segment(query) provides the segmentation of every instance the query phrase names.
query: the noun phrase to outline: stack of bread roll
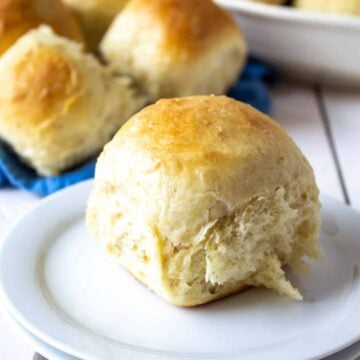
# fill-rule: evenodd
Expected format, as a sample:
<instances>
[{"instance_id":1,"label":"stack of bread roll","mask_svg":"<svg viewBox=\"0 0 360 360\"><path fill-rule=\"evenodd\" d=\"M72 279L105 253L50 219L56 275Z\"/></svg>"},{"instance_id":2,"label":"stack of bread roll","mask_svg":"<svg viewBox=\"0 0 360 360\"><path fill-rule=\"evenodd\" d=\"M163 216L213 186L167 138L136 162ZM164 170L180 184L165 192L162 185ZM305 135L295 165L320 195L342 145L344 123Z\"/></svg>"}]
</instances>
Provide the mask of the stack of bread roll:
<instances>
[{"instance_id":1,"label":"stack of bread roll","mask_svg":"<svg viewBox=\"0 0 360 360\"><path fill-rule=\"evenodd\" d=\"M41 175L48 176L58 174L101 152L96 168L95 183L88 205L87 224L91 233L131 274L167 301L182 306L195 306L223 297L250 286L264 286L297 300L302 298L301 293L286 278L283 266L288 265L296 270L306 268L303 256L318 257L319 251L316 243L319 227L319 208L318 193L312 169L298 148L279 125L249 106L222 96L238 78L246 60L246 43L239 28L227 13L210 0L130 0L121 12L124 0L66 0L66 4L56 0L5 0L0 7L0 51L0 139L11 147L23 161ZM161 98L165 98L139 112L127 122L128 118L148 102L154 102Z\"/></svg>"},{"instance_id":2,"label":"stack of bread roll","mask_svg":"<svg viewBox=\"0 0 360 360\"><path fill-rule=\"evenodd\" d=\"M135 114L105 147L97 162L94 187L87 206L87 225L94 238L126 269L137 279L167 301L180 306L197 306L229 295L251 286L263 286L296 300L303 299L300 291L286 279L283 266L287 265L295 269L307 269L302 257L308 256L316 258L319 254L317 243L319 228L319 208L318 191L312 169L304 156L284 131L270 119L249 106L223 96L187 96L194 94L221 94L233 82L242 66L245 52L244 40L232 20L212 3L204 0L155 1L143 0L132 0L115 19L100 44L100 52L113 71L131 76L152 99L165 98Z\"/></svg>"},{"instance_id":3,"label":"stack of bread roll","mask_svg":"<svg viewBox=\"0 0 360 360\"><path fill-rule=\"evenodd\" d=\"M23 161L32 167L41 175L49 176L58 174L97 154L131 115L149 102L165 97L199 94L223 94L238 78L246 58L246 47L243 35L229 15L210 0L132 0L121 13L125 0L80 1L75 0L17 0L1 0L0 19L3 24L0 35L0 139L9 145ZM101 52L101 62L90 51Z\"/></svg>"}]
</instances>

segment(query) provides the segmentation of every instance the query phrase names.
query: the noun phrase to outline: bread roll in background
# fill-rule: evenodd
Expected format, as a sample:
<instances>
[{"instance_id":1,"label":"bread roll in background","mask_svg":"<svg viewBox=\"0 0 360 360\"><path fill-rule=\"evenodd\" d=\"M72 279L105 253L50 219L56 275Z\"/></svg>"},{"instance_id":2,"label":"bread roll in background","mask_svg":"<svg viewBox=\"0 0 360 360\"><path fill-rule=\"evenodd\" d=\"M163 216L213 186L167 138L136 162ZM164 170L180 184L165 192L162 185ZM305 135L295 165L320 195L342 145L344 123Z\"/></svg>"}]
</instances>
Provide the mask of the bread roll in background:
<instances>
[{"instance_id":1,"label":"bread roll in background","mask_svg":"<svg viewBox=\"0 0 360 360\"><path fill-rule=\"evenodd\" d=\"M286 279L282 267L287 264L296 269L304 267L303 256L318 257L317 241L319 226L319 208L318 191L311 167L299 149L281 127L266 116L249 106L223 96L196 96L192 97L162 100L144 109L132 117L105 147L97 163L94 187L89 199L87 213L87 226L95 238L135 277L167 301L180 306L195 306L223 297L249 286L264 286L295 299L301 299L300 293Z\"/></svg>"},{"instance_id":2,"label":"bread roll in background","mask_svg":"<svg viewBox=\"0 0 360 360\"><path fill-rule=\"evenodd\" d=\"M130 116L144 104L144 98L136 99L127 79L114 79L111 73L107 70L91 55L85 54L79 44L56 35L46 26L29 32L18 40L0 59L0 138L10 145L20 157L35 169L41 175L54 175L77 164L100 151L104 145Z\"/></svg>"},{"instance_id":3,"label":"bread roll in background","mask_svg":"<svg viewBox=\"0 0 360 360\"><path fill-rule=\"evenodd\" d=\"M102 37L114 18L127 2L129 0L63 0L66 4L74 10L77 15L83 30L88 48L93 51L97 50L99 44Z\"/></svg>"},{"instance_id":4,"label":"bread roll in background","mask_svg":"<svg viewBox=\"0 0 360 360\"><path fill-rule=\"evenodd\" d=\"M210 0L131 0L122 12L118 15L105 35L100 47L101 53L112 69L116 72L128 75L134 78L154 100L161 98L202 94L223 94L236 80L245 63L246 53L246 46L244 37L235 23L227 13Z\"/></svg>"},{"instance_id":5,"label":"bread roll in background","mask_svg":"<svg viewBox=\"0 0 360 360\"><path fill-rule=\"evenodd\" d=\"M295 0L294 2L295 7L306 10L332 13L354 15L360 15L360 0Z\"/></svg>"},{"instance_id":6,"label":"bread roll in background","mask_svg":"<svg viewBox=\"0 0 360 360\"><path fill-rule=\"evenodd\" d=\"M76 40L81 41L82 36L79 24L70 9L65 6L60 0L0 0L0 54L7 50L17 39L31 29L36 27L41 24L46 24L52 27L57 34Z\"/></svg>"}]
</instances>

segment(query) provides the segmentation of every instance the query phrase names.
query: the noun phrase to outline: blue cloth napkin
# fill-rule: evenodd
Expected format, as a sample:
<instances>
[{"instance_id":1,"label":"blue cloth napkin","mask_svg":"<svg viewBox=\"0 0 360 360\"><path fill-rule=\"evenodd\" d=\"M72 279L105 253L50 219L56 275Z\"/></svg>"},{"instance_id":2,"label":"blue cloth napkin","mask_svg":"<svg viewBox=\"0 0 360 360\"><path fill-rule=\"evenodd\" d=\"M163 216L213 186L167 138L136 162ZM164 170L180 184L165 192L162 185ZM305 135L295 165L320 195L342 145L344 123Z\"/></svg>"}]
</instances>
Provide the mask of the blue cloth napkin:
<instances>
[{"instance_id":1,"label":"blue cloth napkin","mask_svg":"<svg viewBox=\"0 0 360 360\"><path fill-rule=\"evenodd\" d=\"M262 61L252 58L250 58L239 80L230 90L227 95L241 101L249 104L261 111L265 113L271 113L271 102L269 94L268 86L276 82L279 76L277 71L272 67Z\"/></svg>"},{"instance_id":2,"label":"blue cloth napkin","mask_svg":"<svg viewBox=\"0 0 360 360\"><path fill-rule=\"evenodd\" d=\"M93 177L95 168L96 159L91 160L74 169L54 177L43 177L38 175L30 168L22 162L19 159L6 145L0 143L0 187L9 186L26 190L41 196L46 196L63 188L79 182ZM244 71L240 79L229 92L228 95L236 99L250 104L261 111L268 113L271 109L271 103L268 91L268 85L276 80L277 76L276 71L271 67L261 61L251 58L248 62Z\"/></svg>"}]
</instances>

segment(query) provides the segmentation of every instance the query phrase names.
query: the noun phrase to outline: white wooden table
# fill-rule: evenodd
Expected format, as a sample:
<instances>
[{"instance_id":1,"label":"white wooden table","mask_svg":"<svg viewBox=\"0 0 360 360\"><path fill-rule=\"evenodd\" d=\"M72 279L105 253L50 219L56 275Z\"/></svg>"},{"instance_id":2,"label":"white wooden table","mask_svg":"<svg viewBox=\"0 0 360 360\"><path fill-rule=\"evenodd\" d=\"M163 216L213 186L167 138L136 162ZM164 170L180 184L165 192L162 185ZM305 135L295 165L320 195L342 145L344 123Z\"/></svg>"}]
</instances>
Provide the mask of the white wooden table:
<instances>
[{"instance_id":1,"label":"white wooden table","mask_svg":"<svg viewBox=\"0 0 360 360\"><path fill-rule=\"evenodd\" d=\"M273 115L290 133L313 165L321 191L349 204L360 212L360 92L340 91L321 89L299 84L286 83L277 86L272 91L272 96L274 108ZM7 228L25 211L40 200L34 196L17 190L0 190L0 241ZM32 359L33 349L22 337L17 331L10 326L1 313L1 303L0 306L0 360L25 360Z\"/></svg>"}]
</instances>

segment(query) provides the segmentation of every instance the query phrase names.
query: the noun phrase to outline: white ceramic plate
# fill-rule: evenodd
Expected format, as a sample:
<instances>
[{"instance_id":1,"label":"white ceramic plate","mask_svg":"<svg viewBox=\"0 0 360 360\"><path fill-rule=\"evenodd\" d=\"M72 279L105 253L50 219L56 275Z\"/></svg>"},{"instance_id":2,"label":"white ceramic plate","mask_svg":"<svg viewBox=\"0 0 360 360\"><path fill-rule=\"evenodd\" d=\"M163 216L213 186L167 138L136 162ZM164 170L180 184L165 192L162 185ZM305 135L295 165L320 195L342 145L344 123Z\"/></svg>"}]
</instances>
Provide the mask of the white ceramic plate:
<instances>
[{"instance_id":1,"label":"white ceramic plate","mask_svg":"<svg viewBox=\"0 0 360 360\"><path fill-rule=\"evenodd\" d=\"M215 0L222 6L231 11L237 21L244 30L248 39L251 53L276 65L284 72L290 76L298 79L327 84L346 86L360 86L360 17L307 12L289 7L268 5L245 0Z\"/></svg>"},{"instance_id":2,"label":"white ceramic plate","mask_svg":"<svg viewBox=\"0 0 360 360\"><path fill-rule=\"evenodd\" d=\"M40 205L25 216L10 232L1 251L0 269L2 296L9 311L20 323L36 336L52 346L72 355L84 359L170 359L231 358L293 360L317 359L345 348L360 338L360 287L359 283L360 247L360 215L351 209L328 197L323 197L323 227L320 240L324 251L324 259L311 265L313 273L308 277L292 278L305 296L305 301L298 303L265 290L256 289L198 308L182 309L167 304L138 283L108 257L89 236L84 226L84 213L91 181L68 189L44 200Z\"/></svg>"}]
</instances>

